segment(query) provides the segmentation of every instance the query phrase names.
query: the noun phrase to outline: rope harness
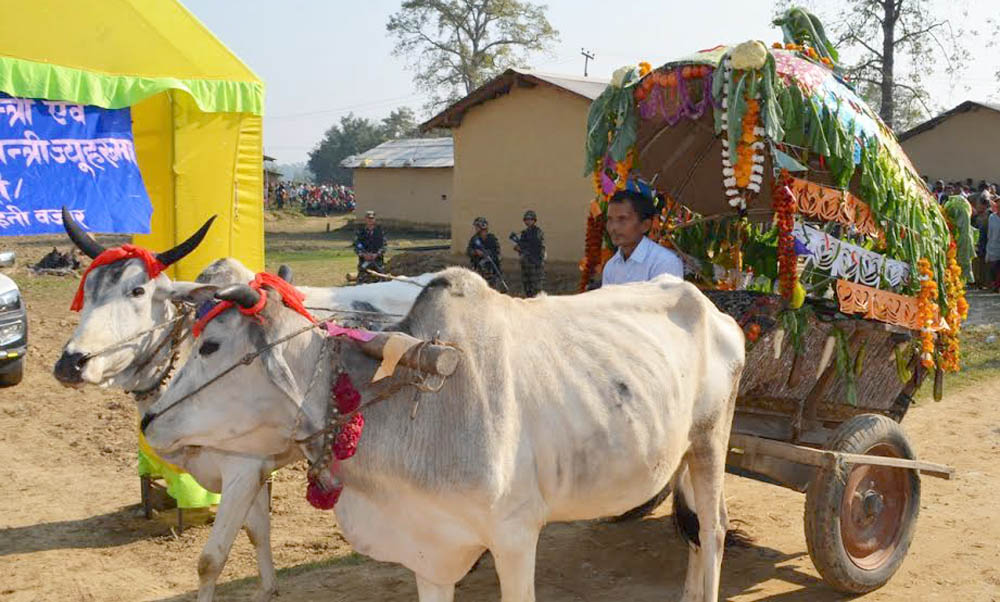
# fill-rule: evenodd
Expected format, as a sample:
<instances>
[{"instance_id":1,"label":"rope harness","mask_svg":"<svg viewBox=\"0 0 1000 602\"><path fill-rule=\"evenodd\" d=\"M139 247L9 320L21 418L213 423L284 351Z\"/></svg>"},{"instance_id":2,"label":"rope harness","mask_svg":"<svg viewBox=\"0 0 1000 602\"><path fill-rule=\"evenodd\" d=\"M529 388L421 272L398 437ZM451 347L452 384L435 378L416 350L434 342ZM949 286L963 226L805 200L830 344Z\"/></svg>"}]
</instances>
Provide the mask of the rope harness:
<instances>
[{"instance_id":1,"label":"rope harness","mask_svg":"<svg viewBox=\"0 0 1000 602\"><path fill-rule=\"evenodd\" d=\"M295 423L288 437L290 441L302 447L322 436L320 457L313 459L303 450L309 463L308 474L314 478L331 465L333 450L332 445L340 428L347 423L357 414L411 386L415 387L414 404L411 414L411 419L415 418L421 392L439 392L447 378L439 375L437 382L432 382L432 378L418 370L411 370L411 378L397 381L378 394L359 404L355 410L343 413L339 412L332 397L327 399L322 426L310 434L300 438L295 438L304 419L309 420L305 410L305 404L326 365L331 346L336 345L335 357L337 366L330 365L332 373L344 372L340 347L342 336L324 336L321 349L308 384L300 399L294 399L292 394L281 387L277 386L296 409ZM305 333L317 328L326 333L327 322L316 322L301 303L301 293L282 280L282 298L296 294L292 299L299 302L292 309L311 322L248 353L209 379L156 412L148 412L142 419L141 427L142 431L155 419L200 393L241 366L247 366L264 353ZM275 277L265 274L268 278L256 277L251 285L261 294L261 301L251 308L242 308L231 303L221 310L218 305L199 321L195 336L199 335L209 321L231 307L237 307L243 314L258 320L265 305L266 292L259 287L270 286ZM424 349L429 345L442 343L436 340L419 342L415 348L417 366ZM337 310L345 313L370 314L375 312Z\"/></svg>"}]
</instances>

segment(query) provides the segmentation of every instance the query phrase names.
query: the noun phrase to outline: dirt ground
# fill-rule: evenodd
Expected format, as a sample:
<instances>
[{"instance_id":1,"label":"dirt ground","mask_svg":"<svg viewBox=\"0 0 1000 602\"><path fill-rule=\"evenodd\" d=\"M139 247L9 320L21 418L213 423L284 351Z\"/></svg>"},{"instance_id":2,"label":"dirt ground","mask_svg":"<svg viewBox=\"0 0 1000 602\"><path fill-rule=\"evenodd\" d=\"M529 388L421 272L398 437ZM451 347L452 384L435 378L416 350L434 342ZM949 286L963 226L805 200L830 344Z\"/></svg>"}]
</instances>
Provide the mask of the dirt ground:
<instances>
[{"instance_id":1,"label":"dirt ground","mask_svg":"<svg viewBox=\"0 0 1000 602\"><path fill-rule=\"evenodd\" d=\"M193 600L197 585L195 562L209 532L210 513L186 513L186 522L194 524L177 534L175 511L165 510L150 522L137 515L140 488L135 472L136 416L131 399L120 393L96 389L68 390L58 385L48 372L77 317L67 310L76 280L33 276L18 268L13 275L22 284L30 313L30 361L23 384L0 392L0 600L13 602L45 600ZM1000 377L948 392L944 402L920 404L903 423L920 457L951 464L958 470L952 482L925 477L917 535L903 568L885 588L860 598L867 601L1000 601L1000 530L995 511L1000 484L1000 405L996 404ZM551 525L543 532L536 569L539 601L612 601L659 602L680 597L687 554L670 521L668 503L649 519L629 524L591 522ZM353 553L339 532L334 514L313 509L304 500L305 478L300 465L275 474L272 543L279 571L280 602L321 600L363 602L416 600L413 576L401 567L374 562ZM821 582L807 555L802 527L803 497L795 492L727 475L727 497L731 516L755 539L753 546L728 550L723 571L723 599L738 601L820 602L845 599ZM256 567L251 545L241 535L221 579L218 600L249 600L256 586ZM487 560L458 585L457 601L498 600L498 585L491 561ZM37 260L53 243L48 239L16 244L21 262Z\"/></svg>"}]
</instances>

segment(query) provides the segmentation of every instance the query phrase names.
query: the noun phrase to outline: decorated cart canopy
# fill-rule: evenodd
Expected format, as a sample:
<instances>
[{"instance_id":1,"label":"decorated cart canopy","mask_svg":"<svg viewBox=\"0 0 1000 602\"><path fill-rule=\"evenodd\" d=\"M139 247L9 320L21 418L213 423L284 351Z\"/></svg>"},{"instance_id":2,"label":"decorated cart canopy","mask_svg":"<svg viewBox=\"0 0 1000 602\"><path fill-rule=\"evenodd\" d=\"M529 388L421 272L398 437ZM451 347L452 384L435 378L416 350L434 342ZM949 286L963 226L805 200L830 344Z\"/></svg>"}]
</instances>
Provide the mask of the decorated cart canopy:
<instances>
[{"instance_id":1,"label":"decorated cart canopy","mask_svg":"<svg viewBox=\"0 0 1000 602\"><path fill-rule=\"evenodd\" d=\"M968 203L958 199L940 207L889 129L842 76L837 54L814 15L793 8L775 22L783 28L784 41L768 46L758 40L703 50L653 69L648 63L620 68L603 94L593 102L588 120L585 173L593 174L596 197L589 212L585 256L581 264L581 290L587 287L614 250L603 229L608 200L626 187L655 198L657 213L649 237L681 254L687 277L705 289L743 289L782 294L789 310L799 310L808 297L813 305L834 305L840 315L879 321L920 334L919 352L923 367L958 370L958 331L967 311L962 280L969 275L972 251ZM751 342L758 333L748 328Z\"/></svg>"}]
</instances>

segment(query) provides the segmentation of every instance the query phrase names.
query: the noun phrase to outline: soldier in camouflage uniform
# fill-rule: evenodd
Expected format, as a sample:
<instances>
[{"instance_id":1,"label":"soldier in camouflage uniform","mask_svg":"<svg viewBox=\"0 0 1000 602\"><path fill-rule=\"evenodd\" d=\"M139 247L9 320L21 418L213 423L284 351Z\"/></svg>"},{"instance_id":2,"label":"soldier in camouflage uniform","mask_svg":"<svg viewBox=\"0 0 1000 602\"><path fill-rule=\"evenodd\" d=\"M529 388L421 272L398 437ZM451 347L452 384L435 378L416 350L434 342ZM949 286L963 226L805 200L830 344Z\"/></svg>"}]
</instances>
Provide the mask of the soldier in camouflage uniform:
<instances>
[{"instance_id":1,"label":"soldier in camouflage uniform","mask_svg":"<svg viewBox=\"0 0 1000 602\"><path fill-rule=\"evenodd\" d=\"M525 228L516 239L515 249L520 255L520 263L523 288L525 297L534 297L544 290L544 272L545 250L543 231L537 225L537 216L534 210L527 210L523 217Z\"/></svg>"},{"instance_id":2,"label":"soldier in camouflage uniform","mask_svg":"<svg viewBox=\"0 0 1000 602\"><path fill-rule=\"evenodd\" d=\"M470 259L472 268L482 276L493 289L500 290L506 288L500 266L500 245L494 234L488 232L488 221L483 217L478 217L472 222L477 232L470 238L467 248L467 254Z\"/></svg>"}]
</instances>

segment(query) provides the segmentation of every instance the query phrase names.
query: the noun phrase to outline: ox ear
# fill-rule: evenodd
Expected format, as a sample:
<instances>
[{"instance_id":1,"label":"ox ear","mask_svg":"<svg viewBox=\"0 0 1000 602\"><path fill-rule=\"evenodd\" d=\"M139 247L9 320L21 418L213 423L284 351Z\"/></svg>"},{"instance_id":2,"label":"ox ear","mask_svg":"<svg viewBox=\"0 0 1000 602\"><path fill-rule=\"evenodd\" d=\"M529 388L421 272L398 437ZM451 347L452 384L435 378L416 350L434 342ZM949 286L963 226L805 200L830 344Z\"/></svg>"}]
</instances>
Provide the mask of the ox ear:
<instances>
[{"instance_id":1,"label":"ox ear","mask_svg":"<svg viewBox=\"0 0 1000 602\"><path fill-rule=\"evenodd\" d=\"M292 371L284 357L281 345L275 345L263 352L260 356L270 380L290 398L295 403L299 405L303 400ZM255 348L260 349L267 345L266 335L262 326L255 322L250 322L250 339Z\"/></svg>"},{"instance_id":2,"label":"ox ear","mask_svg":"<svg viewBox=\"0 0 1000 602\"><path fill-rule=\"evenodd\" d=\"M178 301L187 302L199 305L204 302L211 300L219 289L217 285L193 282L173 281L168 293L171 300Z\"/></svg>"}]
</instances>

